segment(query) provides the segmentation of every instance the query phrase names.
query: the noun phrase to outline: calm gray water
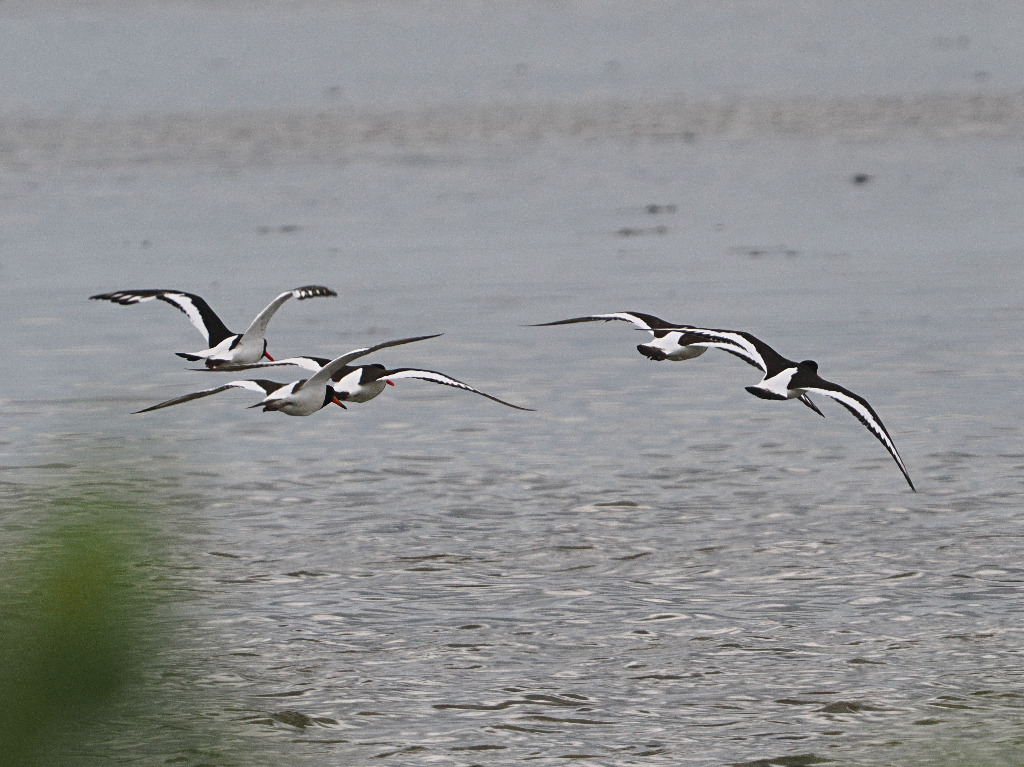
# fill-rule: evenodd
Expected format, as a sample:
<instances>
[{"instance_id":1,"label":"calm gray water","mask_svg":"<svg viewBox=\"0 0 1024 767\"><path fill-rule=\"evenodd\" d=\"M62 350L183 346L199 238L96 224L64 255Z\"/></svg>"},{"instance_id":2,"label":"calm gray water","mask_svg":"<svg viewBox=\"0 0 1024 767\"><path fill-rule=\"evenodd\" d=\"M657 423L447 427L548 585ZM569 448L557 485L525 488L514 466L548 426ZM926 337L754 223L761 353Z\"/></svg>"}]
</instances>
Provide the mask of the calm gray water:
<instances>
[{"instance_id":1,"label":"calm gray water","mask_svg":"<svg viewBox=\"0 0 1024 767\"><path fill-rule=\"evenodd\" d=\"M249 112L222 114L201 99L176 101L138 123L116 99L100 116L59 89L11 99L0 191L3 405L1 531L13 540L33 530L24 503L56 485L147 489L158 493L151 520L169 539L161 577L173 605L165 619L179 640L154 658L148 695L161 703L142 732L129 723L82 747L82 764L578 764L609 765L1011 764L1021 759L1024 447L1020 337L1024 313L1024 149L1015 92L988 103L1011 107L964 121L963 107L926 94L973 84L982 100L999 70L1000 31L982 46L975 17L921 34L922 45L954 72L941 82L892 83L880 67L858 90L839 66L806 88L778 73L771 88L728 72L719 91L762 117L772 99L809 94L811 130L787 132L773 122L652 136L616 116L632 85L662 82L649 72L590 87L555 69L522 86L538 99L472 113L423 108L442 97L394 86L379 117L381 136L350 125L343 109L326 128L298 96L278 113L236 97ZM280 290L312 282L336 287L340 297L285 305L269 327L271 353L332 355L391 338L443 331L443 337L375 356L385 364L437 369L538 412L519 413L466 393L406 380L374 401L301 419L244 409L254 398L240 391L141 416L130 412L220 380L188 369L171 352L199 348L200 336L170 307L101 305L86 296L119 288L164 287L196 291L239 330ZM531 329L525 324L630 308L690 323L748 330L869 399L886 423L920 492L911 494L887 452L840 406L823 401L824 420L796 404L759 401L742 390L758 372L723 353L681 363L648 363L632 348L646 336L621 323ZM176 33L215 49L226 33L225 19L171 6ZM852 136L822 121L828 95L854 99L857 120L883 129ZM349 8L342 21L407 30L438 19L398 4L387 22ZM652 85L629 108L656 121L680 91ZM38 36L56 22L23 10L4 20ZM566 69L600 58L590 44L566 55ZM582 91L585 132L563 122ZM451 68L470 79L472 58L461 43ZM899 122L920 95L926 125ZM517 34L546 26L524 12ZM317 26L314 5L294 23ZM537 45L554 59L557 36ZM91 19L62 20L75 33ZM812 45L801 56L832 60Z\"/></svg>"}]
</instances>

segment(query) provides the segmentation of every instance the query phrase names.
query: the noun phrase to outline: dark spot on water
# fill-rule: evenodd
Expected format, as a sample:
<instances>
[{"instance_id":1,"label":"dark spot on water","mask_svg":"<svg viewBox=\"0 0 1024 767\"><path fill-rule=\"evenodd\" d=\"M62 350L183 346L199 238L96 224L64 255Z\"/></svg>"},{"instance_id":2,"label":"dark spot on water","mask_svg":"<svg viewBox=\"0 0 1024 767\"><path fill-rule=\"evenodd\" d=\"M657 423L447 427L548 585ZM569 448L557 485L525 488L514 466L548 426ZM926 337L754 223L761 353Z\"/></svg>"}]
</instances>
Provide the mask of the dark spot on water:
<instances>
[{"instance_id":1,"label":"dark spot on water","mask_svg":"<svg viewBox=\"0 0 1024 767\"><path fill-rule=\"evenodd\" d=\"M857 173L851 177L851 181L855 184L862 185L866 183L872 179L872 176L866 173Z\"/></svg>"},{"instance_id":2,"label":"dark spot on water","mask_svg":"<svg viewBox=\"0 0 1024 767\"><path fill-rule=\"evenodd\" d=\"M373 758L382 759L401 754L406 754L427 751L427 748L422 746L411 746L409 747L379 754L378 754Z\"/></svg>"},{"instance_id":3,"label":"dark spot on water","mask_svg":"<svg viewBox=\"0 0 1024 767\"><path fill-rule=\"evenodd\" d=\"M1021 693L1009 692L1000 692L993 690L980 690L970 694L973 696L989 696L997 698L1004 698L1017 699L1024 697Z\"/></svg>"},{"instance_id":4,"label":"dark spot on water","mask_svg":"<svg viewBox=\"0 0 1024 767\"><path fill-rule=\"evenodd\" d=\"M980 639L986 639L991 638L995 635L991 633L977 633L973 634L969 633L964 633L962 634L955 634L945 635L943 639L956 639L964 641L974 641Z\"/></svg>"},{"instance_id":5,"label":"dark spot on water","mask_svg":"<svg viewBox=\"0 0 1024 767\"><path fill-rule=\"evenodd\" d=\"M742 247L730 248L730 253L745 256L754 259L765 257L779 257L792 258L801 255L800 251L795 249L783 246L753 246L751 247Z\"/></svg>"},{"instance_id":6,"label":"dark spot on water","mask_svg":"<svg viewBox=\"0 0 1024 767\"><path fill-rule=\"evenodd\" d=\"M617 722L611 721L593 720L578 718L562 718L536 714L531 715L527 715L523 718L538 721L575 724L596 725L603 725L616 724Z\"/></svg>"},{"instance_id":7,"label":"dark spot on water","mask_svg":"<svg viewBox=\"0 0 1024 767\"><path fill-rule=\"evenodd\" d=\"M470 558L460 555L456 555L443 553L418 556L402 556L396 557L396 561L426 561L440 559L451 559L454 561L464 561Z\"/></svg>"},{"instance_id":8,"label":"dark spot on water","mask_svg":"<svg viewBox=\"0 0 1024 767\"><path fill-rule=\"evenodd\" d=\"M861 703L854 701L838 701L822 707L818 711L823 713L842 714L885 711L888 709L876 707L869 704Z\"/></svg>"},{"instance_id":9,"label":"dark spot on water","mask_svg":"<svg viewBox=\"0 0 1024 767\"><path fill-rule=\"evenodd\" d=\"M733 763L730 767L808 767L811 765L833 762L834 760L823 758L813 754L801 754L792 756L764 759L739 763Z\"/></svg>"},{"instance_id":10,"label":"dark spot on water","mask_svg":"<svg viewBox=\"0 0 1024 767\"><path fill-rule=\"evenodd\" d=\"M567 694L562 697L533 693L524 695L527 700L532 703L541 703L546 705L567 706L575 706L579 704L574 701L568 701L564 698L576 698L577 701L584 701L589 700L582 696Z\"/></svg>"},{"instance_id":11,"label":"dark spot on water","mask_svg":"<svg viewBox=\"0 0 1024 767\"><path fill-rule=\"evenodd\" d=\"M655 215L673 213L677 212L677 206L673 204L657 204L653 203L645 206L644 211L649 214Z\"/></svg>"},{"instance_id":12,"label":"dark spot on water","mask_svg":"<svg viewBox=\"0 0 1024 767\"><path fill-rule=\"evenodd\" d=\"M527 727L505 724L499 724L497 725L493 725L493 729L501 729L514 732L531 733L548 733L559 732L553 728Z\"/></svg>"},{"instance_id":13,"label":"dark spot on water","mask_svg":"<svg viewBox=\"0 0 1024 767\"><path fill-rule=\"evenodd\" d=\"M623 227L617 230L615 234L621 237L627 237L651 235L665 235L668 231L668 227L663 225L659 225L654 227Z\"/></svg>"},{"instance_id":14,"label":"dark spot on water","mask_svg":"<svg viewBox=\"0 0 1024 767\"><path fill-rule=\"evenodd\" d=\"M301 729L315 724L316 720L312 717L297 711L288 710L272 714L269 717L274 721L278 722Z\"/></svg>"}]
</instances>

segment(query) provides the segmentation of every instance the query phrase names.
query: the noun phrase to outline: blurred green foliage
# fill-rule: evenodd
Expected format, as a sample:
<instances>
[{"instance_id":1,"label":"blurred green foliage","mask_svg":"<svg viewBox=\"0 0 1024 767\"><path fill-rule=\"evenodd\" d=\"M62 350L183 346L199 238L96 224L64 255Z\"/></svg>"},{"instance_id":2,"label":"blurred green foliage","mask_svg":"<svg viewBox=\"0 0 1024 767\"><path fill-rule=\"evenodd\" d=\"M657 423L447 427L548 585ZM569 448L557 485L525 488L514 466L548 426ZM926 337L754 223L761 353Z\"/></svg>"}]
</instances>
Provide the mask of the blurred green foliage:
<instances>
[{"instance_id":1,"label":"blurred green foliage","mask_svg":"<svg viewBox=\"0 0 1024 767\"><path fill-rule=\"evenodd\" d=\"M152 586L154 558L158 556L157 538L144 524L148 506L111 497L81 495L53 500L40 509L35 531L0 554L0 765L23 767L36 764L59 765L90 726L94 729L115 713L128 688L139 681L144 659L157 636L153 620L157 606L157 593Z\"/></svg>"}]
</instances>

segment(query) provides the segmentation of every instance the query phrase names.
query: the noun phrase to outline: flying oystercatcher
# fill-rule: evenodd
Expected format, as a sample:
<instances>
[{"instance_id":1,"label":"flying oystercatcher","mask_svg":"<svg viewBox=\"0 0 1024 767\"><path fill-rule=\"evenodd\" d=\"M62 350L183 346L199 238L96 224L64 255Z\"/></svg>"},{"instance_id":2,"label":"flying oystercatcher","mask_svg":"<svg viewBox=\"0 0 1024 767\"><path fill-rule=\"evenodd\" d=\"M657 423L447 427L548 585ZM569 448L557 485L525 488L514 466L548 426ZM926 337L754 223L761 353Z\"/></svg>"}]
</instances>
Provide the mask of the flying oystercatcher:
<instances>
[{"instance_id":1,"label":"flying oystercatcher","mask_svg":"<svg viewBox=\"0 0 1024 767\"><path fill-rule=\"evenodd\" d=\"M345 365L331 375L332 386L340 402L364 403L380 395L388 385L394 386L393 380L412 378L441 384L477 394L508 407L532 412L533 409L515 405L479 390L459 380L436 371L411 368L388 368L379 364L356 365ZM255 369L287 365L293 365L315 372L322 370L330 362L326 358L312 357L291 357L269 362L258 362L246 365L240 369Z\"/></svg>"},{"instance_id":2,"label":"flying oystercatcher","mask_svg":"<svg viewBox=\"0 0 1024 767\"><path fill-rule=\"evenodd\" d=\"M260 402L250 407L262 407L264 412L277 411L293 416L309 416L332 402L344 406L338 398L331 384L331 376L355 359L383 348L434 338L439 334L394 340L351 351L329 362L309 378L283 384L262 379L231 381L219 386L174 398L136 412L142 413L173 406L235 388L242 388L257 392L265 396Z\"/></svg>"},{"instance_id":3,"label":"flying oystercatcher","mask_svg":"<svg viewBox=\"0 0 1024 767\"><path fill-rule=\"evenodd\" d=\"M717 348L737 356L763 372L762 382L745 388L749 393L764 399L782 400L797 399L820 415L825 416L807 395L814 393L836 400L854 415L883 445L895 461L912 490L916 489L891 437L876 412L864 398L835 383L826 380L817 375L818 365L813 359L797 362L785 358L766 343L746 332L703 328L671 323L651 315L637 312L619 312L579 317L536 325L544 326L596 321L623 320L654 334L654 342L637 346L639 352L652 360L681 360L694 358L709 348Z\"/></svg>"},{"instance_id":4,"label":"flying oystercatcher","mask_svg":"<svg viewBox=\"0 0 1024 767\"><path fill-rule=\"evenodd\" d=\"M315 297L336 296L336 292L323 286L311 285L293 289L280 294L255 318L244 333L236 334L229 330L204 299L197 295L181 291L152 289L118 291L90 296L94 300L104 300L123 305L129 305L154 300L161 300L181 310L197 329L207 337L208 348L197 352L178 352L177 355L187 360L204 362L207 367L229 370L238 365L256 362L263 358L274 360L267 352L267 345L264 335L269 321L282 304L292 297L301 300Z\"/></svg>"},{"instance_id":5,"label":"flying oystercatcher","mask_svg":"<svg viewBox=\"0 0 1024 767\"><path fill-rule=\"evenodd\" d=\"M746 332L699 328L685 326L679 329L693 339L690 343L698 343L708 347L721 349L737 356L764 372L763 380L755 385L745 387L748 392L762 399L777 400L800 399L820 413L806 395L812 393L831 398L845 407L882 443L895 461L912 490L917 491L892 439L881 420L867 400L840 385L822 378L818 373L818 363L813 360L795 361L785 358L765 342Z\"/></svg>"}]
</instances>

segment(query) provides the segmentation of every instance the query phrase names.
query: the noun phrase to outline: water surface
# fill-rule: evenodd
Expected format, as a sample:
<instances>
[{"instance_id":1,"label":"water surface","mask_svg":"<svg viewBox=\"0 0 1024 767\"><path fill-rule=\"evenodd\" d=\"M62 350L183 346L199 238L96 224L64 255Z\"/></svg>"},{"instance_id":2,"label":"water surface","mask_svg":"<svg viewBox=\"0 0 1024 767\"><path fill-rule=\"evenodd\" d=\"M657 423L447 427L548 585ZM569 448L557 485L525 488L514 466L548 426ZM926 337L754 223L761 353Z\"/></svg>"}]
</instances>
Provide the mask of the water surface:
<instances>
[{"instance_id":1,"label":"water surface","mask_svg":"<svg viewBox=\"0 0 1024 767\"><path fill-rule=\"evenodd\" d=\"M153 660L151 728L113 727L102 743L82 744L81 762L226 763L256 748L283 763L621 764L1010 763L1020 754L1022 409L1019 398L1022 258L1020 135L965 126L944 136L897 130L876 139L780 133L635 138L610 119L577 138L527 102L515 107L550 133L459 140L396 132L343 145L310 127L305 105L290 105L297 122L256 109L254 123L304 133L303 147L231 135L236 115L207 114L208 133L179 137L168 114L150 116L172 138L158 154L123 145L119 132L49 154L17 131L0 185L5 247L0 282L7 322L1 453L4 535L20 539L34 524L23 503L53 485L73 481L155 488L167 501L152 508L171 544L163 578L176 606L166 618L183 639ZM285 305L271 325L271 353L332 355L391 338L444 331L444 337L380 354L381 363L437 369L538 412L519 413L466 393L408 380L369 403L300 420L244 409L253 399L241 391L141 416L130 411L210 384L215 375L189 372L171 352L196 348L200 336L168 306L118 307L85 299L116 288L171 287L203 294L231 327L241 328L281 289L313 282L336 287L340 297ZM751 330L794 359L816 358L824 375L867 397L887 424L920 492L911 493L887 453L843 408L824 402L825 420L792 403L761 402L742 391L758 372L716 352L686 363L649 363L632 349L645 336L620 323L530 329L528 323L630 308L694 324ZM404 94L408 122L444 119ZM553 75L534 87L557 103L561 84ZM87 122L57 115L65 141Z\"/></svg>"}]
</instances>

